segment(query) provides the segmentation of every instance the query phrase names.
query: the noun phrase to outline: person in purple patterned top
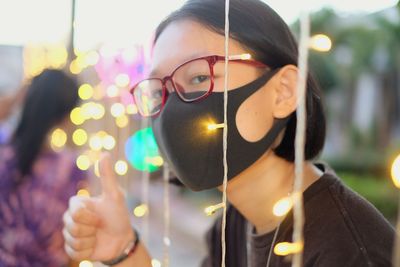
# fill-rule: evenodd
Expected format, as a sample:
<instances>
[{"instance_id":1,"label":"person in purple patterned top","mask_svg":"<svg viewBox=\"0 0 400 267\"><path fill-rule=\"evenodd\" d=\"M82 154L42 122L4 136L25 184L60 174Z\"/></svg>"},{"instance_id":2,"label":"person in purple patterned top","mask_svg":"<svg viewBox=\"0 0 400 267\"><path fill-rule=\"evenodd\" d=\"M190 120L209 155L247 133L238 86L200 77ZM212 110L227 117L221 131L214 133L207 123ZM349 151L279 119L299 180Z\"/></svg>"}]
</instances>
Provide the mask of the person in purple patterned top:
<instances>
[{"instance_id":1,"label":"person in purple patterned top","mask_svg":"<svg viewBox=\"0 0 400 267\"><path fill-rule=\"evenodd\" d=\"M65 126L68 122L69 113L78 103L77 82L60 70L46 70L33 79L28 89L21 118L10 142L0 146L0 267L68 266L69 260L63 249L62 222L62 214L66 210L69 198L76 193L79 188L85 181L86 175L76 167L74 152L67 150L56 152L52 151L48 145L47 138L49 132L56 127Z\"/></svg>"}]
</instances>

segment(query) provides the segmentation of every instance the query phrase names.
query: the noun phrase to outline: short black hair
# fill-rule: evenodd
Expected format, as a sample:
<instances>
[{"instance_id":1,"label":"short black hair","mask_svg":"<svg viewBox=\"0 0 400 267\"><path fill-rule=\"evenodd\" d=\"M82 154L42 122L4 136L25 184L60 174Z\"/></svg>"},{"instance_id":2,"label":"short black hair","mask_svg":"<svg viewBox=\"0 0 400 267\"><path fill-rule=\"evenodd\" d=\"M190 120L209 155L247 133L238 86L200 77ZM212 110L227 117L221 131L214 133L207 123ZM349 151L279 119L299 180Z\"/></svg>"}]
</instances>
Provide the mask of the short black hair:
<instances>
[{"instance_id":1,"label":"short black hair","mask_svg":"<svg viewBox=\"0 0 400 267\"><path fill-rule=\"evenodd\" d=\"M34 77L28 86L21 117L19 121L13 136L11 142L15 149L18 167L18 170L21 175L16 182L20 184L27 174L31 173L31 168L39 153L43 145L50 130L68 116L70 112L77 104L79 99L78 92L78 84L75 78L60 70L52 69L45 69L42 73Z\"/></svg>"},{"instance_id":2,"label":"short black hair","mask_svg":"<svg viewBox=\"0 0 400 267\"><path fill-rule=\"evenodd\" d=\"M290 64L297 65L298 53L297 43L289 27L277 13L266 4L258 0L230 0L230 8L229 12L230 24L230 37L237 41L252 52L256 59L264 63L274 69L282 67ZM171 14L158 26L155 36L155 42L168 25L173 22L186 19L190 19L199 22L217 33L224 35L225 21L225 0L189 0L182 7ZM322 102L321 90L310 72L307 79L306 101L306 124L305 159L308 160L315 158L321 151L324 145L326 132L326 122ZM279 156L289 161L294 161L295 154L296 112L293 112L289 120L282 140L279 146L275 149L275 153Z\"/></svg>"}]
</instances>

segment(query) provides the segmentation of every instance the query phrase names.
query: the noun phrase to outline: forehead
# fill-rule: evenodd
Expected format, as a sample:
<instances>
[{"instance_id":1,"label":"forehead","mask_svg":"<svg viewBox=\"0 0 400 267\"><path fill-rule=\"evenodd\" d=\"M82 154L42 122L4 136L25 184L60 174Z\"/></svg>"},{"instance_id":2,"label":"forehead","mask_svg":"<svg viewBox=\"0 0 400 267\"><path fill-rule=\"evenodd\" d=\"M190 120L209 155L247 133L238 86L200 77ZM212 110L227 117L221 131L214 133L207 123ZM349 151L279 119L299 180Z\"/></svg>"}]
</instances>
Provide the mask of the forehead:
<instances>
[{"instance_id":1,"label":"forehead","mask_svg":"<svg viewBox=\"0 0 400 267\"><path fill-rule=\"evenodd\" d=\"M224 36L216 33L210 30L205 26L197 22L190 20L182 20L174 22L167 26L159 37L154 47L151 65L151 72L158 76L167 75L178 66L188 60L198 57L208 55L224 55L224 46L225 40ZM242 53L245 52L237 42L231 39L230 40L230 54Z\"/></svg>"}]
</instances>

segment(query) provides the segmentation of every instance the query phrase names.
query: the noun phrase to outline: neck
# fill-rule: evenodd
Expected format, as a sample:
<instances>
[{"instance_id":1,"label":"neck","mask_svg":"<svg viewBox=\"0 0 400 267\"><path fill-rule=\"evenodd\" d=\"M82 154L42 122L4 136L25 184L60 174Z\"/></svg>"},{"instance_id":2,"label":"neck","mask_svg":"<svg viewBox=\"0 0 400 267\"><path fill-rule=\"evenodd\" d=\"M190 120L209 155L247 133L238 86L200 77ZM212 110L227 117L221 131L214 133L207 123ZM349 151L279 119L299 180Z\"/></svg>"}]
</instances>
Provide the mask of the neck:
<instances>
[{"instance_id":1,"label":"neck","mask_svg":"<svg viewBox=\"0 0 400 267\"><path fill-rule=\"evenodd\" d=\"M285 160L277 156L272 152L268 152L250 167L230 181L227 187L227 196L229 200L251 224L255 226L257 233L263 234L271 231L276 228L283 218L279 218L273 215L272 210L275 203L281 199L288 196L293 191L294 171L294 163ZM323 174L310 163L304 163L304 178L302 192Z\"/></svg>"}]
</instances>

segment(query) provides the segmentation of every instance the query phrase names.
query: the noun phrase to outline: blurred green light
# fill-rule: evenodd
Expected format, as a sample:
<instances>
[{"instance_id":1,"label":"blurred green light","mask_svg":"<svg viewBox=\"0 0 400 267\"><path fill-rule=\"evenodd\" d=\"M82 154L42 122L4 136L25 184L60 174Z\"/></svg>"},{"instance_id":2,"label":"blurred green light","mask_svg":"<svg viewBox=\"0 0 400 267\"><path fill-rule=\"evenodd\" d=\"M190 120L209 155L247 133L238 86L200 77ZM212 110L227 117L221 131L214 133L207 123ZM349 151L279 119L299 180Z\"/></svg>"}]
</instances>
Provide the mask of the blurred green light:
<instances>
[{"instance_id":1,"label":"blurred green light","mask_svg":"<svg viewBox=\"0 0 400 267\"><path fill-rule=\"evenodd\" d=\"M132 136L128 139L125 145L125 154L128 161L134 168L138 170L143 171L153 172L159 169L160 166L154 165L154 162L158 162L155 160L150 160L160 158L159 152L153 132L151 128L145 128L138 131Z\"/></svg>"}]
</instances>

